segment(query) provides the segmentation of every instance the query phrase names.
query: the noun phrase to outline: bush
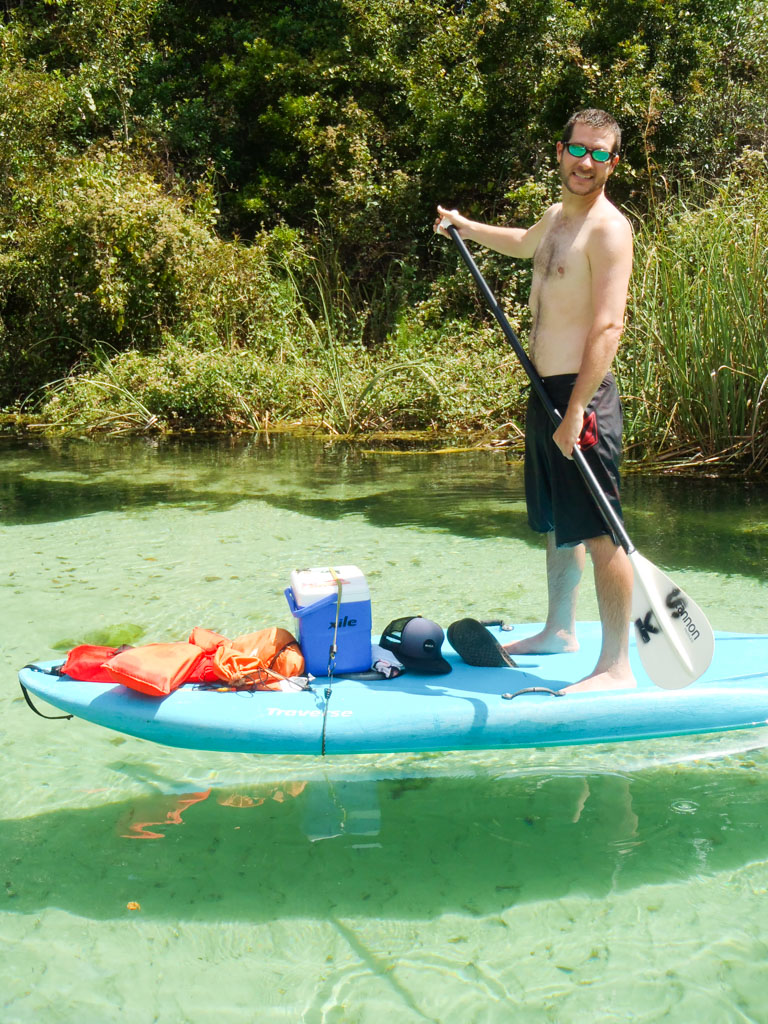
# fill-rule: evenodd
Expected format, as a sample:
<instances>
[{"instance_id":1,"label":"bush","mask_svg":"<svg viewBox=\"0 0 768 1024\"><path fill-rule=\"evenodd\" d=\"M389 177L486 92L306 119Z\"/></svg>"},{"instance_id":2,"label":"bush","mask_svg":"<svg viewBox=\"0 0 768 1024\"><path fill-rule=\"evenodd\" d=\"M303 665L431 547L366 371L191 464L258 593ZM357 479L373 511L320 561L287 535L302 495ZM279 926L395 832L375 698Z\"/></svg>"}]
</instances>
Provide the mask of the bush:
<instances>
[{"instance_id":1,"label":"bush","mask_svg":"<svg viewBox=\"0 0 768 1024\"><path fill-rule=\"evenodd\" d=\"M0 401L6 403L45 380L67 371L73 363L99 344L119 349L131 346L147 349L157 345L164 330L175 324L192 298L198 267L204 265L215 244L210 231L190 214L182 201L166 194L149 175L134 167L124 154L107 150L70 161L57 172L16 194L18 221L11 240L6 239L1 252L0 305L6 340L0 359Z\"/></svg>"},{"instance_id":2,"label":"bush","mask_svg":"<svg viewBox=\"0 0 768 1024\"><path fill-rule=\"evenodd\" d=\"M203 185L197 198L170 194L139 165L122 152L109 147L66 162L58 173L26 186L14 199L18 214L16 229L0 243L0 306L4 343L0 356L0 404L8 404L34 390L40 383L65 375L79 360L98 349L151 351L191 325L211 343L233 347L259 344L272 353L292 337L293 289L280 265L300 271L307 261L298 234L278 228L248 247L219 239L210 228L210 199Z\"/></svg>"}]
</instances>

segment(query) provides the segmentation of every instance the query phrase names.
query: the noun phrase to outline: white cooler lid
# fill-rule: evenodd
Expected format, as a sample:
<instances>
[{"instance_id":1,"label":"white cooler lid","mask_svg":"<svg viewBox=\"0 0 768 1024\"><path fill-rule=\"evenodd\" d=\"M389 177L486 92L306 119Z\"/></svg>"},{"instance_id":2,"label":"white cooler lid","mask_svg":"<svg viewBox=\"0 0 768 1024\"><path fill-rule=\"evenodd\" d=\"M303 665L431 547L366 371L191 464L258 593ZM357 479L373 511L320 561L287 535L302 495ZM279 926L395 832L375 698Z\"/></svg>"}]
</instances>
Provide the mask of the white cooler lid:
<instances>
[{"instance_id":1,"label":"white cooler lid","mask_svg":"<svg viewBox=\"0 0 768 1024\"><path fill-rule=\"evenodd\" d=\"M337 593L337 577L342 581L342 601L353 602L370 600L370 591L364 575L358 567L353 565L318 567L292 571L290 582L296 604L301 608L313 603L328 595Z\"/></svg>"}]
</instances>

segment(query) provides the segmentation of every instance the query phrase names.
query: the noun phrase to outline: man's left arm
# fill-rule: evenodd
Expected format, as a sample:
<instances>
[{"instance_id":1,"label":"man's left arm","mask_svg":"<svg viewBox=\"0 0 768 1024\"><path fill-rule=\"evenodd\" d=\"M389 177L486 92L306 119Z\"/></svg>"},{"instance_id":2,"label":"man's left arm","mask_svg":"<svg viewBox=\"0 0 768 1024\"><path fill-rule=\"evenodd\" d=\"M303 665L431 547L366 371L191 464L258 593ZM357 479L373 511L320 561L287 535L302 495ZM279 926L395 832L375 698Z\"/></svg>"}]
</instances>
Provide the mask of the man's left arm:
<instances>
[{"instance_id":1,"label":"man's left arm","mask_svg":"<svg viewBox=\"0 0 768 1024\"><path fill-rule=\"evenodd\" d=\"M591 271L593 320L586 342L581 367L576 378L568 406L553 436L556 444L567 458L572 458L572 452L582 431L585 411L609 370L617 351L623 329L628 290L632 267L632 234L628 221L618 217L605 224L599 225L592 234L587 250Z\"/></svg>"}]
</instances>

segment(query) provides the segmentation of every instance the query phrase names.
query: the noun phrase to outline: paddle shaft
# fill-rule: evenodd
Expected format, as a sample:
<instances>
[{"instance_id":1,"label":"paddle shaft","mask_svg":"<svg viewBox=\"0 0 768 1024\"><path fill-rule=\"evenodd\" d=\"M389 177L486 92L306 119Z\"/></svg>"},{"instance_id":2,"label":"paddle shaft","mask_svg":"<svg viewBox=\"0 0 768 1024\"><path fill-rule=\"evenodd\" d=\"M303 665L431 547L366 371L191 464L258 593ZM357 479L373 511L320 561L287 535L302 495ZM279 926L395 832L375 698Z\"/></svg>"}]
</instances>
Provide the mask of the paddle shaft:
<instances>
[{"instance_id":1,"label":"paddle shaft","mask_svg":"<svg viewBox=\"0 0 768 1024\"><path fill-rule=\"evenodd\" d=\"M562 416L553 403L539 374L519 340L504 312L481 273L455 225L445 220L441 226L448 231L492 312L516 354L539 398L555 426L561 422ZM573 450L572 457L586 485L597 505L609 529L629 556L635 549L621 520L610 503L578 444Z\"/></svg>"}]
</instances>

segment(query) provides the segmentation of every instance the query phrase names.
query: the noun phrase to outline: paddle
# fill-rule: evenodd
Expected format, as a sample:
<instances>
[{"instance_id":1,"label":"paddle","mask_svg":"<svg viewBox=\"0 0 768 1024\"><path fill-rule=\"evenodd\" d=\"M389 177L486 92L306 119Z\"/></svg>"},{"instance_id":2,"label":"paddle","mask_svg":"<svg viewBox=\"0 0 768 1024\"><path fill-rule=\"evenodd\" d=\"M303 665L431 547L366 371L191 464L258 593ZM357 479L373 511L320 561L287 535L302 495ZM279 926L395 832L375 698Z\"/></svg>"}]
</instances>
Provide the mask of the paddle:
<instances>
[{"instance_id":1,"label":"paddle","mask_svg":"<svg viewBox=\"0 0 768 1024\"><path fill-rule=\"evenodd\" d=\"M677 689L689 685L705 672L712 659L714 648L714 633L701 608L663 572L635 549L622 522L612 507L579 446L573 449L573 458L610 531L627 553L634 570L634 581L631 612L636 634L638 650L645 670L654 683L665 689ZM448 218L444 218L439 226L449 233L486 301L512 347L555 426L563 419L549 397L542 380L478 268L457 229Z\"/></svg>"}]
</instances>

